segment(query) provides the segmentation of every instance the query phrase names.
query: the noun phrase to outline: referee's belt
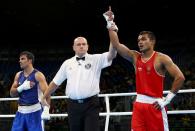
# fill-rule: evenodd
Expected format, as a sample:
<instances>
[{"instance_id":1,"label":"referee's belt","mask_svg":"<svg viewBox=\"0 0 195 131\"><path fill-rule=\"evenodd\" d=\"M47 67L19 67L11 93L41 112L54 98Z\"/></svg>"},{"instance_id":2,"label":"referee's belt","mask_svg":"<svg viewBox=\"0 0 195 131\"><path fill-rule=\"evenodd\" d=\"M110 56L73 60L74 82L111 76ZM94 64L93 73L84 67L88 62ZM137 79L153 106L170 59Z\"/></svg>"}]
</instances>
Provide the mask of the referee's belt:
<instances>
[{"instance_id":1,"label":"referee's belt","mask_svg":"<svg viewBox=\"0 0 195 131\"><path fill-rule=\"evenodd\" d=\"M95 95L87 98L81 99L73 99L69 98L70 102L82 104L83 103L85 103L89 101L94 98L98 97L98 95Z\"/></svg>"}]
</instances>

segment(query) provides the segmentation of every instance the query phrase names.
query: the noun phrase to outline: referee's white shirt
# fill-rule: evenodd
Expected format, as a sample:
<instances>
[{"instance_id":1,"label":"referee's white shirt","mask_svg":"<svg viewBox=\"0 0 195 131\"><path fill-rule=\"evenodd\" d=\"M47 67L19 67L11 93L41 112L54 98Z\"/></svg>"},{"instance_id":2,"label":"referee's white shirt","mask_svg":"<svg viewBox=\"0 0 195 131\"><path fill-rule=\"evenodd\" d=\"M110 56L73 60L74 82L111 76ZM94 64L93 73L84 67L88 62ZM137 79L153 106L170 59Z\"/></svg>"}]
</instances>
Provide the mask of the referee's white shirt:
<instances>
[{"instance_id":1,"label":"referee's white shirt","mask_svg":"<svg viewBox=\"0 0 195 131\"><path fill-rule=\"evenodd\" d=\"M84 61L82 60L77 61L76 58L78 56L75 56L65 61L64 62L61 66L59 70L53 80L53 82L57 85L61 85L62 82L66 79L67 79L66 92L66 94L69 98L74 99L83 99L97 94L100 92L99 85L101 70L106 67L111 65L112 63L112 61L108 61L108 52L101 54L96 54L90 55L92 54L87 54L85 55L85 59Z\"/></svg>"}]
</instances>

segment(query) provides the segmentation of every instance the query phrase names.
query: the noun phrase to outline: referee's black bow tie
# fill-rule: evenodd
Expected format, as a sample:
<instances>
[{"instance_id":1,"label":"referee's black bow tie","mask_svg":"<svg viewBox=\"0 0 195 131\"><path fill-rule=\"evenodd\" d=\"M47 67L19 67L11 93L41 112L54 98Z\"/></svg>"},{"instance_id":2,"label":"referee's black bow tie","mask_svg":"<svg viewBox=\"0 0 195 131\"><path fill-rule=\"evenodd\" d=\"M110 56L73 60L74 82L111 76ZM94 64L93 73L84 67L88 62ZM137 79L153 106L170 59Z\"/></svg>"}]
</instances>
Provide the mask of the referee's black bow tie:
<instances>
[{"instance_id":1,"label":"referee's black bow tie","mask_svg":"<svg viewBox=\"0 0 195 131\"><path fill-rule=\"evenodd\" d=\"M85 57L76 57L76 59L77 61L82 60L84 61L85 59Z\"/></svg>"}]
</instances>

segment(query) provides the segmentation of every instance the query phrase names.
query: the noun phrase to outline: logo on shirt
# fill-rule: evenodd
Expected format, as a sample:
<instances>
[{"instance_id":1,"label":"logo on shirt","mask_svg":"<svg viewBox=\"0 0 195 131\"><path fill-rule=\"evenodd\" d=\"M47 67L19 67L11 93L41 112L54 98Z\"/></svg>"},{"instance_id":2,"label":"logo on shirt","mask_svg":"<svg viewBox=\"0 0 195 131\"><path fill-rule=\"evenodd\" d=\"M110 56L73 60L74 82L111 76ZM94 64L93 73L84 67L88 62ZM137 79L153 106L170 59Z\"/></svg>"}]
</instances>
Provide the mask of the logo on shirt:
<instances>
[{"instance_id":1,"label":"logo on shirt","mask_svg":"<svg viewBox=\"0 0 195 131\"><path fill-rule=\"evenodd\" d=\"M142 71L142 68L140 67L138 67L138 71Z\"/></svg>"},{"instance_id":2,"label":"logo on shirt","mask_svg":"<svg viewBox=\"0 0 195 131\"><path fill-rule=\"evenodd\" d=\"M30 87L34 87L35 86L35 82L31 81L30 82Z\"/></svg>"},{"instance_id":3,"label":"logo on shirt","mask_svg":"<svg viewBox=\"0 0 195 131\"><path fill-rule=\"evenodd\" d=\"M86 70L87 69L90 69L91 68L91 64L89 63L85 65Z\"/></svg>"}]
</instances>

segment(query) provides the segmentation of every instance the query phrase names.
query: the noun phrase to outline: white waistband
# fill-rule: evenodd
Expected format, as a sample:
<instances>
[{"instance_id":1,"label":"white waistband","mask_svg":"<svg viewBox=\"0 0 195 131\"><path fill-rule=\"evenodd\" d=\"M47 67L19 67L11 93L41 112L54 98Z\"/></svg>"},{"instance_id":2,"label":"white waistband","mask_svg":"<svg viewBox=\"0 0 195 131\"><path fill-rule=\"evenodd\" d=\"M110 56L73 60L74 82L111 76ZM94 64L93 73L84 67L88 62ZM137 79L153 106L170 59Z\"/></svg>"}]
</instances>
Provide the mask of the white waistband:
<instances>
[{"instance_id":1,"label":"white waistband","mask_svg":"<svg viewBox=\"0 0 195 131\"><path fill-rule=\"evenodd\" d=\"M160 99L162 98L158 98L147 96L148 95L137 94L136 102L144 103L151 104L152 104L159 99Z\"/></svg>"},{"instance_id":2,"label":"white waistband","mask_svg":"<svg viewBox=\"0 0 195 131\"><path fill-rule=\"evenodd\" d=\"M38 103L30 106L18 106L18 112L26 114L26 113L30 113L35 112L41 109L41 105L42 104Z\"/></svg>"}]
</instances>

